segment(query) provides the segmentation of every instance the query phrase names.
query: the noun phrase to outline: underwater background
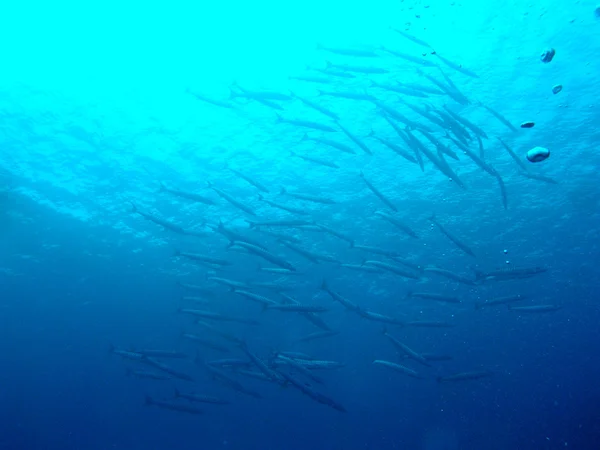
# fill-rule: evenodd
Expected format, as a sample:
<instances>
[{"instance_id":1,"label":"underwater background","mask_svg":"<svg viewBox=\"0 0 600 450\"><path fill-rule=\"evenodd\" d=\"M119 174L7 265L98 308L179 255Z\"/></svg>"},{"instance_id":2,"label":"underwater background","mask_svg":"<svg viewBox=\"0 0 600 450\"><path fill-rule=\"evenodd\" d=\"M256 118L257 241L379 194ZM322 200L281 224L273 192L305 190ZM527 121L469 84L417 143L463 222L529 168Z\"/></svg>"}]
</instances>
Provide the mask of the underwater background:
<instances>
[{"instance_id":1,"label":"underwater background","mask_svg":"<svg viewBox=\"0 0 600 450\"><path fill-rule=\"evenodd\" d=\"M191 2L18 3L3 6L1 16L0 127L0 449L430 449L600 449L599 274L600 19L594 2L377 1L366 3L308 1L295 4L269 1L198 4ZM542 162L526 157L535 146Z\"/></svg>"}]
</instances>

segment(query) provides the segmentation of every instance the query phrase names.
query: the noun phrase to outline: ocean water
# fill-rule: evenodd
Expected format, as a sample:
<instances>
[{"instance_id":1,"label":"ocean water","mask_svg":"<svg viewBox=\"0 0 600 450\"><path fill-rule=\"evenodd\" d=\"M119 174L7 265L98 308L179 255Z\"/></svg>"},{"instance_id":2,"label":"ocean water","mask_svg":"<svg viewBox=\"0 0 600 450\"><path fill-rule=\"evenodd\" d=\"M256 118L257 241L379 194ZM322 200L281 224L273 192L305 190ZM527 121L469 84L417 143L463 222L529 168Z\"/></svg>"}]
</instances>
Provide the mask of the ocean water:
<instances>
[{"instance_id":1,"label":"ocean water","mask_svg":"<svg viewBox=\"0 0 600 450\"><path fill-rule=\"evenodd\" d=\"M20 3L3 7L0 154L0 449L224 449L297 450L412 449L419 450L600 449L599 266L600 19L594 1L464 2L435 1L313 2L191 3ZM290 305L290 297L301 305L326 309L315 313L334 334L302 343L299 339L323 330L298 312L264 308L263 303ZM209 370L221 358L248 359L253 376L225 367L225 380ZM195 403L176 396L176 392L209 395L228 404ZM532 164L524 154L537 145L551 150L549 159ZM141 356L142 350L183 351L185 358ZM197 324L195 315L208 312L239 322L202 318L211 328ZM307 359L340 363L338 368L307 368ZM557 52L550 63L541 62L540 54L551 47ZM300 352L291 365L279 352ZM235 289L218 282L218 278L240 283ZM321 203L299 199L294 194L316 197Z\"/></svg>"}]
</instances>

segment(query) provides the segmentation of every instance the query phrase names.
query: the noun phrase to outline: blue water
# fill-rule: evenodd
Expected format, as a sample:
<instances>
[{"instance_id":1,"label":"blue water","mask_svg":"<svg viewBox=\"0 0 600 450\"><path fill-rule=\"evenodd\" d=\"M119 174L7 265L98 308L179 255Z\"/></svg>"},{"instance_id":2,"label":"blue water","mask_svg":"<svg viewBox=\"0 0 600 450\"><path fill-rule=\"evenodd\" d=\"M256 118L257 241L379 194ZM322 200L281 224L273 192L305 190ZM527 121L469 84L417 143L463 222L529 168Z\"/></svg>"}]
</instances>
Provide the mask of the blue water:
<instances>
[{"instance_id":1,"label":"blue water","mask_svg":"<svg viewBox=\"0 0 600 450\"><path fill-rule=\"evenodd\" d=\"M528 5L517 2L374 2L364 6L337 2L222 4L198 7L184 1L160 5L104 3L96 8L67 2L15 4L2 13L3 67L0 77L0 337L0 449L419 449L600 449L599 274L600 189L598 185L600 26L593 2L538 1ZM263 399L239 393L211 378L202 362L223 358L245 358L239 346L196 325L182 308L202 309L261 323L257 325L212 322L216 328L246 342L250 350L269 365L278 351L299 351L318 359L345 363L341 369L312 371L323 380L322 386L285 365L276 368L344 407L345 413L321 404L295 387L226 372ZM372 132L415 154L386 121L374 102L319 95L319 90L367 94L424 127L458 154L458 159L444 158L466 187L462 190L423 155L424 171L368 135ZM507 210L497 181L444 136L446 131L405 106L400 99L433 111L446 107L484 129L484 158L506 185ZM276 282L299 303L328 308L321 318L339 335L303 343L296 340L320 329L296 313L270 311L207 278L217 276L249 284L246 289L279 303L285 300L277 291L250 285L256 282ZM437 63L470 102L462 105L447 95L409 96L371 86L370 81L415 83L434 88L413 63L380 50L380 46ZM149 380L127 376L127 370L161 371L143 362L132 362L110 352L111 345L123 350L152 349L185 351L187 359L159 361L195 380ZM249 98L228 98L233 83L246 89L299 95L332 112L373 154L369 155L345 135L333 120L296 99L277 101L280 111ZM215 230L219 222L293 265L300 274L280 275L257 270L277 266L241 249ZM308 220L335 229L359 244L397 253L402 263L362 249L314 227L249 228L248 221L293 220ZM539 267L547 270L530 278L501 281L493 278L466 285L422 269L439 267L475 281L475 272ZM405 322L424 320L449 322L449 328L423 328L375 322L347 309L319 287L323 282L360 308ZM553 305L556 312L521 313L504 305L475 308L488 299L518 294L526 298L514 306ZM388 73L341 78L306 68L325 68L327 64L378 67ZM403 356L382 333L383 329L417 353L452 357L426 366ZM299 248L335 259L314 263L260 231L265 229L297 238ZM395 274L358 272L339 264L369 265L371 259L416 273L417 280ZM427 42L437 53L479 75L476 79L444 64L428 49L389 29L397 28ZM197 404L174 398L175 389L215 396L231 402L227 405ZM297 216L261 202L259 190L229 169L235 169L268 188L263 198L305 211ZM174 255L175 249L228 260L231 266L209 267ZM319 131L277 121L277 115L331 125L335 132ZM146 404L147 397L202 409L199 416ZM216 204L207 206L160 190L161 185L206 196ZM317 48L319 43L334 48L375 50L378 57L343 56ZM200 295L179 286L180 282L202 286L212 293L205 306L182 297ZM225 354L182 338L184 332L198 334L230 349ZM281 189L335 200L335 204L315 204L278 193ZM526 161L525 152L536 145L550 149L551 156L540 164ZM435 379L473 370L490 373L482 379L440 382ZM477 256L469 256L447 238L431 220L432 215ZM407 296L413 291L457 297L461 303L446 303ZM419 379L372 363L383 359L418 371ZM411 238L376 213L384 211L407 225L419 236ZM302 137L334 139L355 150L352 155ZM555 182L527 178L497 138L508 144L529 173ZM254 218L218 195L208 182L255 212ZM360 171L399 211L384 205L359 176ZM339 168L324 167L291 155L289 151L335 163ZM519 131L513 132L478 103L502 114ZM539 56L546 48L556 48L555 60L544 65ZM442 71L425 65L420 70L443 83ZM155 223L163 219L186 230L184 235ZM469 129L468 148L480 155L475 133ZM434 147L413 127L407 128L438 157ZM326 85L296 79L305 75L325 77ZM193 94L228 103L232 108L211 105ZM536 123L530 130L518 126L528 120ZM151 219L132 212L131 202Z\"/></svg>"}]
</instances>

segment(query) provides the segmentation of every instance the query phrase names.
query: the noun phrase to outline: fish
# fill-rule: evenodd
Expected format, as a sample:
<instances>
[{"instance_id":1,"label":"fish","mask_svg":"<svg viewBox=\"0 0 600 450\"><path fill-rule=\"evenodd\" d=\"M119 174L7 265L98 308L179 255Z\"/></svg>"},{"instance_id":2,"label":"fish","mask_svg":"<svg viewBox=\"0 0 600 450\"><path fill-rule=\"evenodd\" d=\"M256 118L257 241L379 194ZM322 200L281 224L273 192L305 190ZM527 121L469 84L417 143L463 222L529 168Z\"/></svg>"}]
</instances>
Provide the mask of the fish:
<instances>
[{"instance_id":1,"label":"fish","mask_svg":"<svg viewBox=\"0 0 600 450\"><path fill-rule=\"evenodd\" d=\"M445 94L449 96L458 103L462 105L467 105L471 103L466 96L456 89L456 86L447 85L435 78L427 74L421 70L417 68L417 73L421 76L427 78L431 82L441 89ZM448 80L450 78L445 78Z\"/></svg>"},{"instance_id":2,"label":"fish","mask_svg":"<svg viewBox=\"0 0 600 450\"><path fill-rule=\"evenodd\" d=\"M266 199L261 195L259 194L258 199L273 207L279 209L295 214L301 215L305 215L309 214L309 213L301 209L292 207L287 205L285 205Z\"/></svg>"},{"instance_id":3,"label":"fish","mask_svg":"<svg viewBox=\"0 0 600 450\"><path fill-rule=\"evenodd\" d=\"M366 93L367 92L345 91L329 91L319 90L318 92L320 96L329 96L337 98L342 98L352 100L356 100L371 101L375 98L373 96Z\"/></svg>"},{"instance_id":4,"label":"fish","mask_svg":"<svg viewBox=\"0 0 600 450\"><path fill-rule=\"evenodd\" d=\"M233 241L231 245L239 246L247 250L248 252L260 257L280 267L285 268L289 270L296 271L296 268L290 263L284 259L273 254L268 251L242 241Z\"/></svg>"},{"instance_id":5,"label":"fish","mask_svg":"<svg viewBox=\"0 0 600 450\"><path fill-rule=\"evenodd\" d=\"M254 91L243 88L235 81L231 86L241 91L236 93L232 91L232 97L243 97L256 100L262 100L287 101L291 99L289 95L277 92L269 91Z\"/></svg>"},{"instance_id":6,"label":"fish","mask_svg":"<svg viewBox=\"0 0 600 450\"><path fill-rule=\"evenodd\" d=\"M339 120L339 116L335 113L322 106L315 102L306 98L300 96L293 92L291 94L293 98L300 100L304 104L313 109L320 112L325 115L335 120Z\"/></svg>"},{"instance_id":7,"label":"fish","mask_svg":"<svg viewBox=\"0 0 600 450\"><path fill-rule=\"evenodd\" d=\"M430 300L438 301L446 303L461 303L461 298L454 296L449 296L442 294L422 292L415 292L409 291L406 296L406 298L416 298Z\"/></svg>"},{"instance_id":8,"label":"fish","mask_svg":"<svg viewBox=\"0 0 600 450\"><path fill-rule=\"evenodd\" d=\"M314 263L319 263L320 260L325 260L330 261L331 259L324 255L320 255L316 254L294 244L288 242L282 241L281 243L285 246L302 256L308 260Z\"/></svg>"},{"instance_id":9,"label":"fish","mask_svg":"<svg viewBox=\"0 0 600 450\"><path fill-rule=\"evenodd\" d=\"M263 267L259 265L257 268L259 271L268 273L272 273L280 275L303 275L303 273L296 271L290 271L292 270L276 267Z\"/></svg>"},{"instance_id":10,"label":"fish","mask_svg":"<svg viewBox=\"0 0 600 450\"><path fill-rule=\"evenodd\" d=\"M187 381L191 381L191 382L195 381L194 378L187 374L179 371L157 360L152 357L144 356L142 361L156 368L177 378Z\"/></svg>"},{"instance_id":11,"label":"fish","mask_svg":"<svg viewBox=\"0 0 600 450\"><path fill-rule=\"evenodd\" d=\"M392 127L396 132L399 137L413 150L416 159L422 171L424 171L424 166L423 159L419 151L419 147L415 146L414 142L408 137L404 130L400 129L400 128L388 115L384 114L384 118Z\"/></svg>"},{"instance_id":12,"label":"fish","mask_svg":"<svg viewBox=\"0 0 600 450\"><path fill-rule=\"evenodd\" d=\"M293 119L285 118L278 114L277 117L277 123L285 123L293 125L298 127L302 127L309 128L321 131L330 132L334 132L337 130L329 125L321 124L316 122L300 119Z\"/></svg>"},{"instance_id":13,"label":"fish","mask_svg":"<svg viewBox=\"0 0 600 450\"><path fill-rule=\"evenodd\" d=\"M166 229L180 234L186 234L186 231L180 226L162 218L144 212L139 210L136 205L132 202L130 202L132 208L131 212L136 213L140 215L144 218L156 224L161 226Z\"/></svg>"},{"instance_id":14,"label":"fish","mask_svg":"<svg viewBox=\"0 0 600 450\"><path fill-rule=\"evenodd\" d=\"M204 296L209 297L214 297L214 292L210 289L203 286L186 283L179 281L176 283L183 288L189 290L197 292Z\"/></svg>"},{"instance_id":15,"label":"fish","mask_svg":"<svg viewBox=\"0 0 600 450\"><path fill-rule=\"evenodd\" d=\"M359 315L363 318L368 320L397 325L404 325L404 322L396 318L389 316L362 309L359 311Z\"/></svg>"},{"instance_id":16,"label":"fish","mask_svg":"<svg viewBox=\"0 0 600 450\"><path fill-rule=\"evenodd\" d=\"M384 138L375 135L374 131L372 129L368 137L373 137L396 153L397 154L402 157L408 161L413 163L418 164L417 160L409 153L396 144Z\"/></svg>"},{"instance_id":17,"label":"fish","mask_svg":"<svg viewBox=\"0 0 600 450\"><path fill-rule=\"evenodd\" d=\"M447 376L440 376L435 379L439 383L443 382L460 381L475 380L492 376L494 374L488 370L481 370L477 371L463 372Z\"/></svg>"},{"instance_id":18,"label":"fish","mask_svg":"<svg viewBox=\"0 0 600 450\"><path fill-rule=\"evenodd\" d=\"M249 207L244 203L237 200L229 194L213 186L211 182L207 180L207 185L217 193L220 197L224 199L232 205L241 210L252 216L256 216L256 213Z\"/></svg>"},{"instance_id":19,"label":"fish","mask_svg":"<svg viewBox=\"0 0 600 450\"><path fill-rule=\"evenodd\" d=\"M433 273L458 282L463 284L470 285L475 285L477 284L476 280L471 279L459 274L443 269L436 267L427 267L423 269L425 273Z\"/></svg>"},{"instance_id":20,"label":"fish","mask_svg":"<svg viewBox=\"0 0 600 450\"><path fill-rule=\"evenodd\" d=\"M225 278L213 276L207 276L207 280L210 281L223 285L230 288L231 289L240 288L244 289L243 288L247 287L247 283L242 282Z\"/></svg>"},{"instance_id":21,"label":"fish","mask_svg":"<svg viewBox=\"0 0 600 450\"><path fill-rule=\"evenodd\" d=\"M517 295L512 295L494 298L481 302L477 302L475 305L475 309L481 309L485 307L495 306L500 305L504 305L525 300L528 298L520 294L515 294Z\"/></svg>"},{"instance_id":22,"label":"fish","mask_svg":"<svg viewBox=\"0 0 600 450\"><path fill-rule=\"evenodd\" d=\"M242 340L239 345L241 350L247 355L254 364L269 380L274 382L278 384L284 384L284 378L277 372L273 370L261 359L257 355L250 351L246 342Z\"/></svg>"},{"instance_id":23,"label":"fish","mask_svg":"<svg viewBox=\"0 0 600 450\"><path fill-rule=\"evenodd\" d=\"M114 345L110 344L109 348L109 352L117 355L122 357L122 358L134 361L142 361L144 357L144 355L135 352L117 348Z\"/></svg>"},{"instance_id":24,"label":"fish","mask_svg":"<svg viewBox=\"0 0 600 450\"><path fill-rule=\"evenodd\" d=\"M339 294L329 288L327 281L324 278L320 287L320 288L329 294L332 298L334 300L342 304L347 310L355 312L360 314L361 310L362 311L360 307L352 302L346 299Z\"/></svg>"},{"instance_id":25,"label":"fish","mask_svg":"<svg viewBox=\"0 0 600 450\"><path fill-rule=\"evenodd\" d=\"M225 315L209 311L191 309L181 308L180 307L179 312L201 318L212 320L228 322L233 322L251 325L259 325L259 323L255 320L238 317Z\"/></svg>"},{"instance_id":26,"label":"fish","mask_svg":"<svg viewBox=\"0 0 600 450\"><path fill-rule=\"evenodd\" d=\"M396 28L390 27L391 30L399 34L406 39L414 43L427 48L432 49L431 45L430 45L426 42L404 31L400 30Z\"/></svg>"},{"instance_id":27,"label":"fish","mask_svg":"<svg viewBox=\"0 0 600 450\"><path fill-rule=\"evenodd\" d=\"M197 320L195 324L199 325L208 331L219 336L228 341L235 344L239 343L240 339L236 336L230 333L224 331L220 328L202 320Z\"/></svg>"},{"instance_id":28,"label":"fish","mask_svg":"<svg viewBox=\"0 0 600 450\"><path fill-rule=\"evenodd\" d=\"M409 326L421 328L447 328L454 327L454 324L447 322L442 321L420 320L415 321L410 321L404 322L403 326ZM425 357L426 360L430 358Z\"/></svg>"},{"instance_id":29,"label":"fish","mask_svg":"<svg viewBox=\"0 0 600 450\"><path fill-rule=\"evenodd\" d=\"M324 321L319 315L315 313L305 312L298 313L305 318L318 328L325 331L330 332L332 331L332 328L326 323ZM285 294L280 293L284 300L283 300L282 304L299 305L301 304L293 298Z\"/></svg>"},{"instance_id":30,"label":"fish","mask_svg":"<svg viewBox=\"0 0 600 450\"><path fill-rule=\"evenodd\" d=\"M266 187L261 183L255 179L231 167L228 167L228 169L240 178L241 178L251 185L255 187L259 190L264 193L268 193L270 192L268 188Z\"/></svg>"},{"instance_id":31,"label":"fish","mask_svg":"<svg viewBox=\"0 0 600 450\"><path fill-rule=\"evenodd\" d=\"M505 281L528 278L547 272L547 268L535 266L534 267L516 268L509 268L494 270L495 271L484 272L474 269L476 281L482 282L487 281Z\"/></svg>"},{"instance_id":32,"label":"fish","mask_svg":"<svg viewBox=\"0 0 600 450\"><path fill-rule=\"evenodd\" d=\"M303 155L297 153L293 151L290 151L290 155L293 156L297 157L305 161L314 163L315 164L335 169L339 169L340 167L334 162L319 158Z\"/></svg>"},{"instance_id":33,"label":"fish","mask_svg":"<svg viewBox=\"0 0 600 450\"><path fill-rule=\"evenodd\" d=\"M524 163L508 145L499 137L497 137L497 138L509 154L517 164L522 171L523 172L527 173L528 169Z\"/></svg>"},{"instance_id":34,"label":"fish","mask_svg":"<svg viewBox=\"0 0 600 450\"><path fill-rule=\"evenodd\" d=\"M321 331L315 332L300 338L296 340L297 343L306 342L312 341L313 340L326 338L336 336L339 334L339 331L331 330L325 330Z\"/></svg>"},{"instance_id":35,"label":"fish","mask_svg":"<svg viewBox=\"0 0 600 450\"><path fill-rule=\"evenodd\" d=\"M331 53L340 55L344 56L365 57L371 58L380 56L373 50L365 49L346 48L334 47L326 46L320 43L317 44L317 49Z\"/></svg>"},{"instance_id":36,"label":"fish","mask_svg":"<svg viewBox=\"0 0 600 450\"><path fill-rule=\"evenodd\" d=\"M273 300L266 297L249 291L235 289L233 292L244 297L261 304L265 308L271 305L277 305L278 303Z\"/></svg>"},{"instance_id":37,"label":"fish","mask_svg":"<svg viewBox=\"0 0 600 450\"><path fill-rule=\"evenodd\" d=\"M284 194L300 200L308 201L310 202L324 204L329 204L329 205L338 203L335 200L323 197L314 196L297 192L290 192L285 189L287 188L282 187L280 193L280 194Z\"/></svg>"},{"instance_id":38,"label":"fish","mask_svg":"<svg viewBox=\"0 0 600 450\"><path fill-rule=\"evenodd\" d=\"M409 236L415 238L419 238L415 231L398 219L385 212L376 211L375 214L381 217L395 226L400 230Z\"/></svg>"},{"instance_id":39,"label":"fish","mask_svg":"<svg viewBox=\"0 0 600 450\"><path fill-rule=\"evenodd\" d=\"M384 271L376 267L369 266L358 264L342 264L339 266L353 270L362 271L367 273L371 273L380 274Z\"/></svg>"},{"instance_id":40,"label":"fish","mask_svg":"<svg viewBox=\"0 0 600 450\"><path fill-rule=\"evenodd\" d=\"M183 252L179 250L175 250L173 256L176 257L180 256L195 261L207 263L214 265L221 266L228 266L233 264L229 261L219 258L212 257L207 255L199 254L195 253Z\"/></svg>"},{"instance_id":41,"label":"fish","mask_svg":"<svg viewBox=\"0 0 600 450\"><path fill-rule=\"evenodd\" d=\"M212 378L220 382L225 386L238 392L258 399L262 399L264 397L259 393L249 389L243 386L241 383L230 376L223 370L215 366L205 363L204 366L210 374ZM201 362L197 358L197 363Z\"/></svg>"},{"instance_id":42,"label":"fish","mask_svg":"<svg viewBox=\"0 0 600 450\"><path fill-rule=\"evenodd\" d=\"M323 74L339 78L348 79L353 79L357 77L354 74L340 70L335 70L331 68L323 68L313 67L307 66L307 69L317 71Z\"/></svg>"},{"instance_id":43,"label":"fish","mask_svg":"<svg viewBox=\"0 0 600 450\"><path fill-rule=\"evenodd\" d=\"M323 380L319 377L313 374L310 369L307 368L301 364L297 362L294 358L290 358L280 353L281 354L277 354L276 358L290 366L297 371L312 380L320 384L324 384Z\"/></svg>"},{"instance_id":44,"label":"fish","mask_svg":"<svg viewBox=\"0 0 600 450\"><path fill-rule=\"evenodd\" d=\"M353 134L338 121L337 120L337 124L344 134L366 153L370 155L372 155L373 154L371 150L364 143L364 142Z\"/></svg>"},{"instance_id":45,"label":"fish","mask_svg":"<svg viewBox=\"0 0 600 450\"><path fill-rule=\"evenodd\" d=\"M293 358L297 363L308 369L313 370L333 370L342 368L346 366L344 362L321 360L311 359Z\"/></svg>"},{"instance_id":46,"label":"fish","mask_svg":"<svg viewBox=\"0 0 600 450\"><path fill-rule=\"evenodd\" d=\"M353 244L354 240L349 236L345 234L334 228L319 223L315 223L318 229L326 233L345 241L351 244Z\"/></svg>"},{"instance_id":47,"label":"fish","mask_svg":"<svg viewBox=\"0 0 600 450\"><path fill-rule=\"evenodd\" d=\"M370 87L374 87L388 91L398 93L403 95L407 95L415 97L425 98L429 97L424 92L408 88L400 84L388 84L378 83L371 80Z\"/></svg>"},{"instance_id":48,"label":"fish","mask_svg":"<svg viewBox=\"0 0 600 450\"><path fill-rule=\"evenodd\" d=\"M387 332L384 328L383 333L385 337L387 337L394 346L398 350L403 354L407 355L411 359L412 359L427 367L431 367L431 364L420 354L416 352L410 348L406 345L399 341L394 337L387 333Z\"/></svg>"},{"instance_id":49,"label":"fish","mask_svg":"<svg viewBox=\"0 0 600 450\"><path fill-rule=\"evenodd\" d=\"M206 403L218 405L223 405L230 404L230 402L216 397L203 394L191 393L184 393L180 392L176 387L175 390L175 398L181 398L191 401L189 402Z\"/></svg>"},{"instance_id":50,"label":"fish","mask_svg":"<svg viewBox=\"0 0 600 450\"><path fill-rule=\"evenodd\" d=\"M521 172L520 170L519 174L528 178L540 181L551 184L555 184L555 185L559 184L559 182L552 178L544 176L539 174L535 174L530 172Z\"/></svg>"},{"instance_id":51,"label":"fish","mask_svg":"<svg viewBox=\"0 0 600 450\"><path fill-rule=\"evenodd\" d=\"M506 211L508 208L508 200L506 188L503 180L499 174L496 174L496 179L500 188L502 199L503 206Z\"/></svg>"},{"instance_id":52,"label":"fish","mask_svg":"<svg viewBox=\"0 0 600 450\"><path fill-rule=\"evenodd\" d=\"M392 250L388 250L371 246L367 246L351 243L350 248L352 248L388 257L389 258L399 257L402 255L397 252ZM365 262L363 265L367 263Z\"/></svg>"},{"instance_id":53,"label":"fish","mask_svg":"<svg viewBox=\"0 0 600 450\"><path fill-rule=\"evenodd\" d=\"M350 147L342 143L332 140L324 138L316 138L310 137L306 134L303 135L302 141L310 140L321 144L326 145L341 151L345 153L352 154L356 154L356 152Z\"/></svg>"},{"instance_id":54,"label":"fish","mask_svg":"<svg viewBox=\"0 0 600 450\"><path fill-rule=\"evenodd\" d=\"M289 76L288 79L308 82L322 84L331 84L332 82L329 78L321 76L313 75L298 75L294 76Z\"/></svg>"},{"instance_id":55,"label":"fish","mask_svg":"<svg viewBox=\"0 0 600 450\"><path fill-rule=\"evenodd\" d=\"M499 113L491 108L479 102L478 105L484 108L500 121L502 123L512 131L514 132L518 132L518 130L512 123Z\"/></svg>"},{"instance_id":56,"label":"fish","mask_svg":"<svg viewBox=\"0 0 600 450\"><path fill-rule=\"evenodd\" d=\"M374 98L371 103L375 104L382 112L397 121L402 123L411 129L423 129L426 131L433 131L429 127L418 122L413 121L397 111L397 110L385 104L379 100Z\"/></svg>"},{"instance_id":57,"label":"fish","mask_svg":"<svg viewBox=\"0 0 600 450\"><path fill-rule=\"evenodd\" d=\"M326 396L311 389L305 384L297 380L290 375L284 372L280 372L280 375L290 384L294 386L307 396L320 403L329 406L334 409L340 412L346 412L346 410L343 406L332 399Z\"/></svg>"},{"instance_id":58,"label":"fish","mask_svg":"<svg viewBox=\"0 0 600 450\"><path fill-rule=\"evenodd\" d=\"M152 357L168 358L173 359L184 359L188 357L186 353L178 351L169 350L149 349L136 349L132 352L145 356Z\"/></svg>"},{"instance_id":59,"label":"fish","mask_svg":"<svg viewBox=\"0 0 600 450\"><path fill-rule=\"evenodd\" d=\"M246 242L257 247L263 248L265 251L266 249L261 242L252 239L240 234L233 230L228 228L220 221L217 226L214 230L219 233L225 237L231 242L235 241L238 242Z\"/></svg>"},{"instance_id":60,"label":"fish","mask_svg":"<svg viewBox=\"0 0 600 450\"><path fill-rule=\"evenodd\" d=\"M266 230L263 228L255 228L261 233L270 236L279 241L285 241L297 243L299 243L302 241L300 239L294 236L291 236L286 234L274 232L270 230ZM289 270L287 269L286 269L278 268L284 270Z\"/></svg>"},{"instance_id":61,"label":"fish","mask_svg":"<svg viewBox=\"0 0 600 450\"><path fill-rule=\"evenodd\" d=\"M528 313L537 313L557 311L563 307L559 305L549 304L543 304L545 305L521 306L509 306L509 310L514 311Z\"/></svg>"},{"instance_id":62,"label":"fish","mask_svg":"<svg viewBox=\"0 0 600 450\"><path fill-rule=\"evenodd\" d=\"M447 230L442 224L437 221L435 215L428 217L438 229L451 241L460 249L465 253L472 257L476 257L475 253L464 243Z\"/></svg>"},{"instance_id":63,"label":"fish","mask_svg":"<svg viewBox=\"0 0 600 450\"><path fill-rule=\"evenodd\" d=\"M489 174L497 178L498 174L494 168L490 166L475 153L472 151L465 145L448 135L448 138L452 140L463 152L465 154L474 162L475 162L477 166Z\"/></svg>"},{"instance_id":64,"label":"fish","mask_svg":"<svg viewBox=\"0 0 600 450\"><path fill-rule=\"evenodd\" d=\"M265 306L265 310L276 310L286 312L292 312L315 313L321 313L328 312L330 309L320 306L316 305L294 304L270 304Z\"/></svg>"},{"instance_id":65,"label":"fish","mask_svg":"<svg viewBox=\"0 0 600 450\"><path fill-rule=\"evenodd\" d=\"M224 108L230 109L234 109L237 107L233 103L222 100L212 98L204 95L197 92L192 92L189 88L185 90L187 94L188 93L197 99L206 103Z\"/></svg>"},{"instance_id":66,"label":"fish","mask_svg":"<svg viewBox=\"0 0 600 450\"><path fill-rule=\"evenodd\" d=\"M453 112L447 105L443 105L443 107L450 116L459 123L467 128L472 130L474 134L484 138L488 138L488 136L483 129L480 128L480 127L459 115Z\"/></svg>"},{"instance_id":67,"label":"fish","mask_svg":"<svg viewBox=\"0 0 600 450\"><path fill-rule=\"evenodd\" d=\"M347 64L336 64L326 61L327 69L342 70L342 71L359 73L364 74L386 74L390 72L387 69L379 67L365 66L359 66Z\"/></svg>"},{"instance_id":68,"label":"fish","mask_svg":"<svg viewBox=\"0 0 600 450\"><path fill-rule=\"evenodd\" d=\"M191 406L179 404L168 401L158 400L146 395L145 402L147 406L154 405L158 406L160 408L165 409L197 415L200 415L204 413L202 410L195 408Z\"/></svg>"},{"instance_id":69,"label":"fish","mask_svg":"<svg viewBox=\"0 0 600 450\"><path fill-rule=\"evenodd\" d=\"M419 373L414 370L396 363L384 360L374 360L372 364L381 365L387 367L410 376L414 378L422 379L423 377Z\"/></svg>"},{"instance_id":70,"label":"fish","mask_svg":"<svg viewBox=\"0 0 600 450\"><path fill-rule=\"evenodd\" d=\"M412 272L407 271L394 265L390 264L380 261L371 260L367 260L362 263L364 264L380 268L393 273L402 277L412 279L419 279L419 275Z\"/></svg>"},{"instance_id":71,"label":"fish","mask_svg":"<svg viewBox=\"0 0 600 450\"><path fill-rule=\"evenodd\" d=\"M190 200L208 205L215 205L215 202L211 199L202 195L191 192L184 191L171 188L167 188L161 181L160 186L160 192L166 192L176 196L182 198Z\"/></svg>"},{"instance_id":72,"label":"fish","mask_svg":"<svg viewBox=\"0 0 600 450\"><path fill-rule=\"evenodd\" d=\"M428 67L435 67L435 63L425 58L415 56L394 50L387 47L381 46L380 49L392 55L405 60Z\"/></svg>"},{"instance_id":73,"label":"fish","mask_svg":"<svg viewBox=\"0 0 600 450\"><path fill-rule=\"evenodd\" d=\"M465 68L460 64L455 63L440 55L435 50L431 53L434 55L441 61L449 67L461 73L474 78L481 78L477 74Z\"/></svg>"},{"instance_id":74,"label":"fish","mask_svg":"<svg viewBox=\"0 0 600 450\"><path fill-rule=\"evenodd\" d=\"M313 221L305 220L294 219L286 220L267 221L259 222L246 220L249 224L250 228L267 227L288 227L293 228L313 225L314 223ZM288 238L283 240L289 240Z\"/></svg>"},{"instance_id":75,"label":"fish","mask_svg":"<svg viewBox=\"0 0 600 450\"><path fill-rule=\"evenodd\" d=\"M127 369L126 375L141 379L150 379L155 380L164 381L172 379L170 376L154 372Z\"/></svg>"},{"instance_id":76,"label":"fish","mask_svg":"<svg viewBox=\"0 0 600 450\"><path fill-rule=\"evenodd\" d=\"M183 333L181 336L184 338L194 342L208 348L224 353L230 353L230 349L227 347L218 343L195 334L189 333Z\"/></svg>"},{"instance_id":77,"label":"fish","mask_svg":"<svg viewBox=\"0 0 600 450\"><path fill-rule=\"evenodd\" d=\"M388 207L394 211L398 213L398 210L394 204L380 191L367 179L361 170L359 174L362 179L366 185L373 193L377 197Z\"/></svg>"},{"instance_id":78,"label":"fish","mask_svg":"<svg viewBox=\"0 0 600 450\"><path fill-rule=\"evenodd\" d=\"M236 358L228 358L208 361L205 363L216 367L239 368L237 367L248 367L252 365L252 362L247 360Z\"/></svg>"}]
</instances>

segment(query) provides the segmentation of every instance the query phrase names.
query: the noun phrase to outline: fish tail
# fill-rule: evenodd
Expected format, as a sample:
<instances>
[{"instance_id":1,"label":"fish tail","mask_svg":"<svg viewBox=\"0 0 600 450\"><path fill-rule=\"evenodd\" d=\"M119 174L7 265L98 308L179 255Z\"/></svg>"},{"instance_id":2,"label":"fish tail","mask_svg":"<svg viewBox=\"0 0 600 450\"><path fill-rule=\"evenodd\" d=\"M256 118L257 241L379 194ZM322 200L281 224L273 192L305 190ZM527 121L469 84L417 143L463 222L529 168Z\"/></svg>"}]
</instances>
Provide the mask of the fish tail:
<instances>
[{"instance_id":1,"label":"fish tail","mask_svg":"<svg viewBox=\"0 0 600 450\"><path fill-rule=\"evenodd\" d=\"M323 279L320 288L322 290L329 291L329 287L327 283L326 279Z\"/></svg>"},{"instance_id":2,"label":"fish tail","mask_svg":"<svg viewBox=\"0 0 600 450\"><path fill-rule=\"evenodd\" d=\"M135 204L131 201L128 202L131 204L132 208L130 212L135 213L138 211L138 210Z\"/></svg>"},{"instance_id":3,"label":"fish tail","mask_svg":"<svg viewBox=\"0 0 600 450\"><path fill-rule=\"evenodd\" d=\"M145 405L149 406L154 404L154 400L148 395L146 395L145 398Z\"/></svg>"},{"instance_id":4,"label":"fish tail","mask_svg":"<svg viewBox=\"0 0 600 450\"><path fill-rule=\"evenodd\" d=\"M303 138L302 136L301 141L305 141L309 139L307 133L304 133Z\"/></svg>"},{"instance_id":5,"label":"fish tail","mask_svg":"<svg viewBox=\"0 0 600 450\"><path fill-rule=\"evenodd\" d=\"M280 192L280 194L286 194L287 192L286 188L285 187L281 187Z\"/></svg>"},{"instance_id":6,"label":"fish tail","mask_svg":"<svg viewBox=\"0 0 600 450\"><path fill-rule=\"evenodd\" d=\"M173 253L173 257L177 257L181 255L181 251L178 249L174 249Z\"/></svg>"},{"instance_id":7,"label":"fish tail","mask_svg":"<svg viewBox=\"0 0 600 450\"><path fill-rule=\"evenodd\" d=\"M181 395L178 389L176 388L174 388L174 394L175 398L177 398L181 397Z\"/></svg>"},{"instance_id":8,"label":"fish tail","mask_svg":"<svg viewBox=\"0 0 600 450\"><path fill-rule=\"evenodd\" d=\"M109 353L113 353L115 350L115 346L111 343L109 343Z\"/></svg>"}]
</instances>

